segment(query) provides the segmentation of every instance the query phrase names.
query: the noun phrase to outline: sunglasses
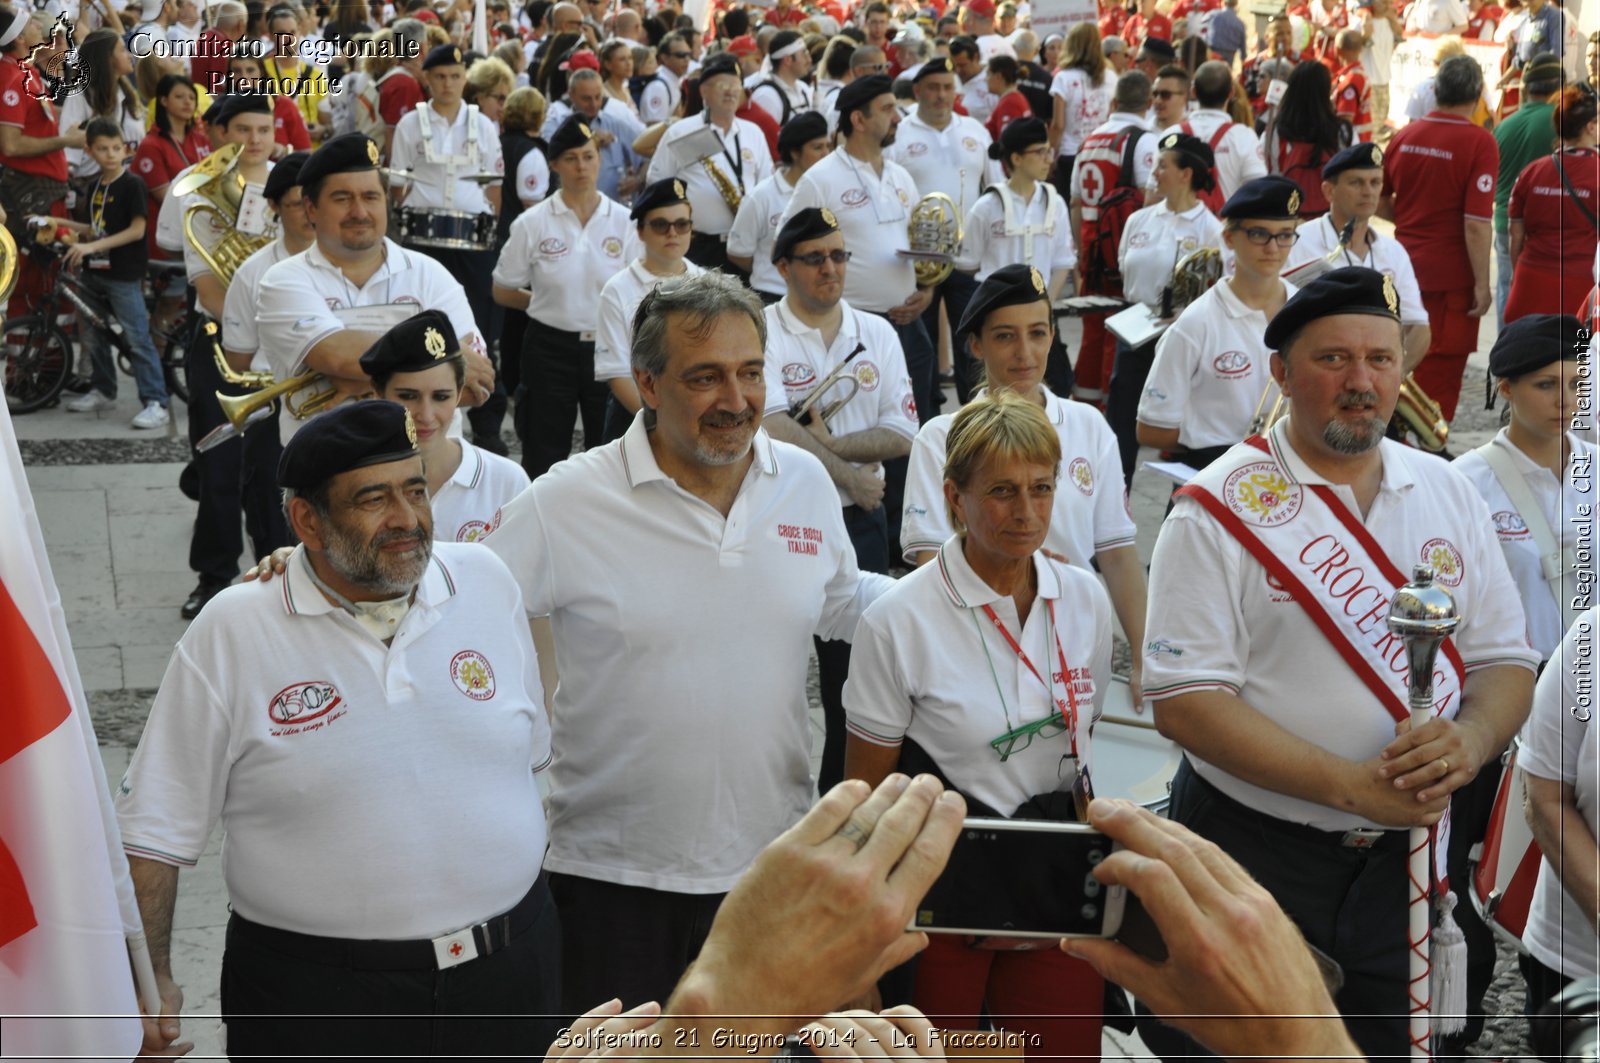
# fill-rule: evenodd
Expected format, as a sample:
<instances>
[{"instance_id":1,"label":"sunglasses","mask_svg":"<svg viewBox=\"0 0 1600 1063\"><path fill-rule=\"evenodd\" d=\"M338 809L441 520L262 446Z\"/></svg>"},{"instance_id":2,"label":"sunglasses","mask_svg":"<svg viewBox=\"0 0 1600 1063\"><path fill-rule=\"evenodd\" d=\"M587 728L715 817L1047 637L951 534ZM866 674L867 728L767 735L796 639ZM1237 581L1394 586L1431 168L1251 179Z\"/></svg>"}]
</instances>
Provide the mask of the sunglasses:
<instances>
[{"instance_id":1,"label":"sunglasses","mask_svg":"<svg viewBox=\"0 0 1600 1063\"><path fill-rule=\"evenodd\" d=\"M677 52L676 51L667 53L669 58L681 60L686 60L691 58L691 52L687 51Z\"/></svg>"},{"instance_id":2,"label":"sunglasses","mask_svg":"<svg viewBox=\"0 0 1600 1063\"><path fill-rule=\"evenodd\" d=\"M1175 90L1156 90L1151 93L1154 98L1163 100L1175 97L1187 97L1187 93Z\"/></svg>"},{"instance_id":3,"label":"sunglasses","mask_svg":"<svg viewBox=\"0 0 1600 1063\"><path fill-rule=\"evenodd\" d=\"M692 219L681 219L671 220L660 218L651 218L644 223L655 234L664 236L670 232L679 235L684 235L690 233L692 229Z\"/></svg>"},{"instance_id":4,"label":"sunglasses","mask_svg":"<svg viewBox=\"0 0 1600 1063\"><path fill-rule=\"evenodd\" d=\"M843 265L851 259L852 253L843 249L829 252L816 252L800 255L791 255L791 261L798 262L812 268L819 268L825 263L830 262L836 265Z\"/></svg>"}]
</instances>

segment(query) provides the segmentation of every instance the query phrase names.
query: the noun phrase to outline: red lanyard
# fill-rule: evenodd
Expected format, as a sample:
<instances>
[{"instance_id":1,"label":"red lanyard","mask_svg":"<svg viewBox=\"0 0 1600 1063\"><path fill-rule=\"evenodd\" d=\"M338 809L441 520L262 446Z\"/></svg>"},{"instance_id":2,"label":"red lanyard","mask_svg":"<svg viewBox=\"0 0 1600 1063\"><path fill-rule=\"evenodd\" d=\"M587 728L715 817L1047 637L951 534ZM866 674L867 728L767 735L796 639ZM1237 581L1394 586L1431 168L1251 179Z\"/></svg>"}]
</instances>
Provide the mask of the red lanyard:
<instances>
[{"instance_id":1,"label":"red lanyard","mask_svg":"<svg viewBox=\"0 0 1600 1063\"><path fill-rule=\"evenodd\" d=\"M1045 603L1054 637L1067 697L1065 701L1055 695L1053 685L1038 670L989 604L982 605L982 610L1017 656L1021 662L1044 688L1060 713L1068 732L1073 755L1077 756L1076 728L1078 716L1078 709L1072 675L1066 664L1063 651L1055 625L1053 602L1047 599Z\"/></svg>"}]
</instances>

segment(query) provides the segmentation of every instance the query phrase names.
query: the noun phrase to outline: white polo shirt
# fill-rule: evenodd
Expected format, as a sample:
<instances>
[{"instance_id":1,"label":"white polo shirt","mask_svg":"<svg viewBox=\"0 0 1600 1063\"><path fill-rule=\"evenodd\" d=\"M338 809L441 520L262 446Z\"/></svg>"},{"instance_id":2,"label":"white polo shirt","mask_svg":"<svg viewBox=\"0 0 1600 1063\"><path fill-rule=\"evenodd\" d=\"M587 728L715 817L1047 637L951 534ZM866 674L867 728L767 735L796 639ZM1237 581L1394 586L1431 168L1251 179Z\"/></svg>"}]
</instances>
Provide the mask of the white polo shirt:
<instances>
[{"instance_id":1,"label":"white polo shirt","mask_svg":"<svg viewBox=\"0 0 1600 1063\"><path fill-rule=\"evenodd\" d=\"M986 65L989 60L998 56L1006 56L1015 58L1015 51L1013 46L1007 38L998 34L988 34L976 38L982 60Z\"/></svg>"},{"instance_id":2,"label":"white polo shirt","mask_svg":"<svg viewBox=\"0 0 1600 1063\"><path fill-rule=\"evenodd\" d=\"M904 168L885 157L881 176L870 164L854 159L843 146L815 164L799 179L782 221L809 207L827 207L835 214L852 259L846 272L844 298L855 308L882 314L902 304L916 292L916 280L912 260L896 255L896 251L909 249L908 220L920 196L915 183Z\"/></svg>"},{"instance_id":3,"label":"white polo shirt","mask_svg":"<svg viewBox=\"0 0 1600 1063\"><path fill-rule=\"evenodd\" d=\"M1036 182L1032 196L1024 203L1008 185L997 184L990 187L970 209L963 230L963 239L956 262L957 269L976 271L975 279L981 282L998 269L1010 264L1025 263L1036 268L1048 279L1054 270L1069 270L1075 267L1077 260L1068 205L1054 188L1046 182Z\"/></svg>"},{"instance_id":4,"label":"white polo shirt","mask_svg":"<svg viewBox=\"0 0 1600 1063\"><path fill-rule=\"evenodd\" d=\"M518 164L516 175L516 193L524 209L541 201L549 194L550 174L548 163L542 151L535 149L527 152Z\"/></svg>"},{"instance_id":5,"label":"white polo shirt","mask_svg":"<svg viewBox=\"0 0 1600 1063\"><path fill-rule=\"evenodd\" d=\"M640 113L642 120L648 124L664 121L672 115L682 95L681 78L662 63L658 68L655 79L648 83L642 91L640 99Z\"/></svg>"},{"instance_id":6,"label":"white polo shirt","mask_svg":"<svg viewBox=\"0 0 1600 1063\"><path fill-rule=\"evenodd\" d=\"M1398 240L1384 237L1369 228L1371 247L1364 255L1352 249L1343 251L1335 261L1335 267L1362 266L1381 272L1393 280L1400 305L1401 322L1405 325L1426 325L1430 321L1422 303L1418 282L1408 253ZM1324 258L1339 246L1338 235L1328 214L1298 227L1299 240L1290 250L1283 273L1311 261Z\"/></svg>"},{"instance_id":7,"label":"white polo shirt","mask_svg":"<svg viewBox=\"0 0 1600 1063\"><path fill-rule=\"evenodd\" d=\"M1044 389L1045 411L1061 440L1062 462L1045 547L1067 558L1071 564L1088 570L1096 553L1135 544L1137 530L1128 511L1116 439L1104 417L1090 405L1065 400ZM954 414L943 414L930 420L916 436L909 461L904 498L901 539L904 560L911 564L918 552L936 549L955 532L945 506L943 483L947 441Z\"/></svg>"},{"instance_id":8,"label":"white polo shirt","mask_svg":"<svg viewBox=\"0 0 1600 1063\"><path fill-rule=\"evenodd\" d=\"M1394 737L1394 720L1294 598L1268 584L1266 570L1197 503L1180 495L1161 529L1152 560L1144 662L1144 694L1152 702L1206 688L1232 692L1284 729L1336 755L1356 762L1374 758ZM1488 511L1472 484L1435 456L1386 439L1382 442L1383 482L1363 524L1403 572L1444 544L1463 560L1459 582L1449 587L1462 620L1453 637L1468 672L1493 665L1513 664L1534 669L1539 656L1526 645L1522 612L1516 589L1492 534ZM1276 793L1233 776L1188 753L1197 772L1233 799L1279 818L1331 831L1385 826L1327 805ZM1326 484L1358 520L1360 511L1350 487L1330 484L1311 470L1287 443L1288 418L1270 429L1275 450L1284 457L1293 483ZM1445 709L1450 718L1459 706L1459 698Z\"/></svg>"},{"instance_id":9,"label":"white polo shirt","mask_svg":"<svg viewBox=\"0 0 1600 1063\"><path fill-rule=\"evenodd\" d=\"M774 172L764 133L749 120L734 118L726 132L711 122L709 112L702 112L700 116L680 121L671 126L662 137L646 174L649 183L673 177L683 180L692 209L696 232L726 237L732 226L734 215L705 164L698 159L680 159L674 145L685 137L705 128L713 130L722 144L722 151L709 157L710 161L743 197Z\"/></svg>"},{"instance_id":10,"label":"white polo shirt","mask_svg":"<svg viewBox=\"0 0 1600 1063\"><path fill-rule=\"evenodd\" d=\"M632 379L631 352L634 314L645 296L664 280L674 280L699 274L705 271L687 259L683 260L684 272L670 278L657 276L645 269L642 257L636 259L606 282L600 294L594 358L595 380Z\"/></svg>"},{"instance_id":11,"label":"white polo shirt","mask_svg":"<svg viewBox=\"0 0 1600 1063\"><path fill-rule=\"evenodd\" d=\"M827 389L820 401L824 404L842 399L849 391L846 379L855 379L858 392L829 422L829 431L836 437L875 428L886 428L912 441L918 433L918 414L899 336L883 317L855 312L844 299L839 303L844 319L831 347L824 344L822 333L795 317L786 298L764 309L767 321L766 373L767 391L766 415L785 412L809 396L859 345L867 348L852 360L848 372ZM842 507L856 504L849 493L840 487L837 491ZM884 475L880 465L877 475L881 481ZM852 463L858 469L870 463Z\"/></svg>"},{"instance_id":12,"label":"white polo shirt","mask_svg":"<svg viewBox=\"0 0 1600 1063\"><path fill-rule=\"evenodd\" d=\"M550 761L550 743L537 662L518 589L499 557L474 547L438 543L412 604L387 647L315 588L301 547L280 581L234 585L218 595L179 640L151 710L146 729L115 798L125 849L134 855L182 867L194 867L219 817L226 833L223 872L232 909L254 922L299 933L345 938L405 940L434 937L509 910L528 890L539 873L547 833L533 774Z\"/></svg>"},{"instance_id":13,"label":"white polo shirt","mask_svg":"<svg viewBox=\"0 0 1600 1063\"><path fill-rule=\"evenodd\" d=\"M189 197L182 197L170 193L170 186L189 174L198 163L182 168L169 182L169 192L161 201L156 220L156 243L162 249L170 253L183 253L186 242L182 225L184 212L189 202Z\"/></svg>"},{"instance_id":14,"label":"white polo shirt","mask_svg":"<svg viewBox=\"0 0 1600 1063\"><path fill-rule=\"evenodd\" d=\"M1580 569L1563 577L1563 592L1576 595L1581 587L1594 587L1596 574L1593 556L1595 540L1595 462L1600 450L1574 433L1567 433L1571 454L1564 479L1559 481L1549 469L1534 462L1511 442L1504 428L1488 444L1502 449L1519 472L1562 549L1574 551ZM1495 534L1519 591L1527 621L1528 640L1543 659L1554 653L1565 632L1566 617L1544 577L1539 551L1523 517L1512 503L1486 459L1473 448L1458 456L1452 465L1475 485L1491 512Z\"/></svg>"},{"instance_id":15,"label":"white polo shirt","mask_svg":"<svg viewBox=\"0 0 1600 1063\"><path fill-rule=\"evenodd\" d=\"M787 293L786 283L771 260L771 254L782 215L795 189L778 170L754 188L743 200L728 235L727 248L729 255L752 258L751 287L758 291L781 296Z\"/></svg>"},{"instance_id":16,"label":"white polo shirt","mask_svg":"<svg viewBox=\"0 0 1600 1063\"><path fill-rule=\"evenodd\" d=\"M531 481L519 463L485 450L464 440L456 440L462 449L462 459L455 472L431 498L435 541L477 543L500 525L502 507L523 491Z\"/></svg>"},{"instance_id":17,"label":"white polo shirt","mask_svg":"<svg viewBox=\"0 0 1600 1063\"><path fill-rule=\"evenodd\" d=\"M1219 190L1225 200L1250 180L1268 175L1257 134L1248 126L1236 123L1225 113L1216 109L1200 108L1187 115L1185 121L1193 131L1194 135L1209 145L1213 137L1225 122L1232 125L1214 149L1215 169ZM1156 140L1175 132L1182 132L1182 122L1162 131ZM1153 176L1147 186L1154 189Z\"/></svg>"},{"instance_id":18,"label":"white polo shirt","mask_svg":"<svg viewBox=\"0 0 1600 1063\"><path fill-rule=\"evenodd\" d=\"M879 746L898 746L908 737L922 747L956 787L1007 816L1032 796L1070 786L1073 776L1061 777L1061 759L1072 751L1068 733L1034 739L1003 762L989 742L1017 727L1059 713L1052 697L1067 700L1069 681L1079 714L1078 753L1092 769L1091 722L1099 716L1111 675L1113 614L1107 594L1093 574L1034 555L1038 598L1021 624L1012 597L995 592L967 563L960 538L951 537L935 559L904 578L868 610L859 624L843 698L850 735ZM1050 691L1032 673L981 609L989 606L1041 675L1049 678ZM1063 656L1072 678L1061 674Z\"/></svg>"},{"instance_id":19,"label":"white polo shirt","mask_svg":"<svg viewBox=\"0 0 1600 1063\"><path fill-rule=\"evenodd\" d=\"M1123 291L1126 298L1153 307L1159 307L1164 289L1170 282L1174 266L1186 255L1203 247L1222 248L1223 225L1202 202L1185 212L1176 214L1163 202L1134 211L1124 226L1119 249L1119 265L1123 279Z\"/></svg>"},{"instance_id":20,"label":"white polo shirt","mask_svg":"<svg viewBox=\"0 0 1600 1063\"><path fill-rule=\"evenodd\" d=\"M1600 629L1600 618L1594 608L1587 610L1565 637L1536 685L1531 713L1522 730L1518 766L1535 776L1573 786L1575 805L1590 833L1589 845L1600 832L1600 748L1593 704L1596 632ZM1534 957L1554 971L1571 978L1591 977L1600 972L1600 939L1581 904L1571 898L1549 862L1541 859L1522 941ZM1590 718L1583 720L1576 714L1587 705ZM1593 860L1592 850L1587 857L1576 854L1572 858ZM1583 844L1576 838L1575 850Z\"/></svg>"},{"instance_id":21,"label":"white polo shirt","mask_svg":"<svg viewBox=\"0 0 1600 1063\"><path fill-rule=\"evenodd\" d=\"M377 326L352 325L350 321L375 308L388 308L378 313L395 324L425 308L440 310L448 316L463 348L484 349L462 285L436 260L384 238L385 260L363 286L355 286L315 243L304 252L282 260L264 272L259 288L257 320L260 348L278 380L306 373L306 357L310 350L329 336L356 327L376 333L388 330ZM278 416L281 440L286 443L304 423L289 416L286 407Z\"/></svg>"},{"instance_id":22,"label":"white polo shirt","mask_svg":"<svg viewBox=\"0 0 1600 1063\"><path fill-rule=\"evenodd\" d=\"M561 682L555 694L553 745L562 752L552 770L550 871L681 893L719 893L730 889L761 849L808 810L814 798L805 683L813 636L849 640L861 613L893 581L859 572L831 480L814 456L756 432L753 461L727 517L674 483L657 465L641 415L620 440L562 461L505 508L502 526L485 543L508 562L532 615L550 615Z\"/></svg>"},{"instance_id":23,"label":"white polo shirt","mask_svg":"<svg viewBox=\"0 0 1600 1063\"><path fill-rule=\"evenodd\" d=\"M810 85L798 79L791 85L775 75L757 74L753 84L746 85L750 102L760 107L781 125L785 120L783 97L787 98L789 105L789 117L815 109L814 93Z\"/></svg>"},{"instance_id":24,"label":"white polo shirt","mask_svg":"<svg viewBox=\"0 0 1600 1063\"><path fill-rule=\"evenodd\" d=\"M985 73L980 73L960 85L957 91L968 116L981 123L986 123L998 102L998 97L989 92Z\"/></svg>"},{"instance_id":25,"label":"white polo shirt","mask_svg":"<svg viewBox=\"0 0 1600 1063\"><path fill-rule=\"evenodd\" d=\"M1243 440L1271 379L1264 333L1269 322L1266 313L1244 306L1224 279L1187 307L1158 340L1154 361L1138 406L1137 420L1158 428L1179 428L1179 443L1190 449L1232 444ZM1286 297L1292 297L1296 289L1285 281ZM1266 399L1270 408L1275 392Z\"/></svg>"},{"instance_id":26,"label":"white polo shirt","mask_svg":"<svg viewBox=\"0 0 1600 1063\"><path fill-rule=\"evenodd\" d=\"M281 229L279 235L269 244L250 255L236 270L225 294L221 337L226 350L252 356L251 371L271 371L270 361L261 354L257 321L261 278L270 267L290 256Z\"/></svg>"},{"instance_id":27,"label":"white polo shirt","mask_svg":"<svg viewBox=\"0 0 1600 1063\"><path fill-rule=\"evenodd\" d=\"M517 216L493 272L493 282L507 288L532 291L527 315L551 328L578 333L594 333L598 320L598 295L605 283L643 250L627 208L601 194L600 204L585 225L567 204L564 194L557 193Z\"/></svg>"},{"instance_id":28,"label":"white polo shirt","mask_svg":"<svg viewBox=\"0 0 1600 1063\"><path fill-rule=\"evenodd\" d=\"M455 118L449 122L426 101L403 116L394 131L390 165L394 171L412 171L408 176L396 175L393 179L394 187L406 189L405 208L456 210L472 214L494 213L485 193L486 186L464 178L468 175L483 173L504 174L504 163L497 126L474 105L459 104Z\"/></svg>"},{"instance_id":29,"label":"white polo shirt","mask_svg":"<svg viewBox=\"0 0 1600 1063\"><path fill-rule=\"evenodd\" d=\"M921 196L936 192L948 195L962 216L973 208L984 188L993 181L1004 179L995 163L987 155L992 138L982 124L972 117L952 113L943 130L928 124L914 111L903 119L897 128L894 143L884 150L885 157L905 167Z\"/></svg>"}]
</instances>

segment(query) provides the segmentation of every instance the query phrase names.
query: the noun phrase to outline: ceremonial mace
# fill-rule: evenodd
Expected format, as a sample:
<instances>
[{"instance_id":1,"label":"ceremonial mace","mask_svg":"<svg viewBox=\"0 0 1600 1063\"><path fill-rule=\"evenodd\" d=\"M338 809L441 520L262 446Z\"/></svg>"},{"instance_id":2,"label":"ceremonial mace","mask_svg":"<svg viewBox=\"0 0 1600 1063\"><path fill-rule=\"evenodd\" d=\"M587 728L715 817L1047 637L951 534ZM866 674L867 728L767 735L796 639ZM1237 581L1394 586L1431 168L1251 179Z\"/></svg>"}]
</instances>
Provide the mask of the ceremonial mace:
<instances>
[{"instance_id":1,"label":"ceremonial mace","mask_svg":"<svg viewBox=\"0 0 1600 1063\"><path fill-rule=\"evenodd\" d=\"M1413 731L1433 718L1433 672L1440 646L1461 622L1452 596L1445 588L1434 583L1431 567L1420 564L1413 567L1412 581L1400 587L1392 598L1387 622L1390 631L1402 639L1408 663L1408 701ZM1429 827L1412 827L1409 835L1408 888L1408 974L1410 1059L1431 1061L1431 959L1429 889L1432 874Z\"/></svg>"}]
</instances>

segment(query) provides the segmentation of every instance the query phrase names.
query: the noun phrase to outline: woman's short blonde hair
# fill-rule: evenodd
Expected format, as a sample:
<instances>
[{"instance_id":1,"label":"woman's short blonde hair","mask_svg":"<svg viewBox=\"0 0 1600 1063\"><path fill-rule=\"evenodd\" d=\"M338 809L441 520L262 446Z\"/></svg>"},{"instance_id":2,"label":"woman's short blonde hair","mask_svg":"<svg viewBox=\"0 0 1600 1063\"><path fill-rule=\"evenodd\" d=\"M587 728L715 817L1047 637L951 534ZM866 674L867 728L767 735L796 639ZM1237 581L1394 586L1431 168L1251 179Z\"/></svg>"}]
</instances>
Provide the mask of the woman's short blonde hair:
<instances>
[{"instance_id":1,"label":"woman's short blonde hair","mask_svg":"<svg viewBox=\"0 0 1600 1063\"><path fill-rule=\"evenodd\" d=\"M1039 405L1008 390L990 390L972 401L954 416L946 442L944 480L954 483L958 490L965 490L979 471L991 462L1021 461L1050 466L1058 478L1062 453L1060 439L1053 424ZM951 506L948 515L959 534L965 535L966 529Z\"/></svg>"},{"instance_id":2,"label":"woman's short blonde hair","mask_svg":"<svg viewBox=\"0 0 1600 1063\"><path fill-rule=\"evenodd\" d=\"M504 91L508 94L514 86L514 73L500 58L488 57L477 60L467 72L464 97L469 102L475 102L479 96L491 94L496 88L504 86Z\"/></svg>"},{"instance_id":3,"label":"woman's short blonde hair","mask_svg":"<svg viewBox=\"0 0 1600 1063\"><path fill-rule=\"evenodd\" d=\"M502 114L502 128L508 132L524 132L536 137L540 135L547 105L542 93L529 85L514 90L508 95Z\"/></svg>"}]
</instances>

